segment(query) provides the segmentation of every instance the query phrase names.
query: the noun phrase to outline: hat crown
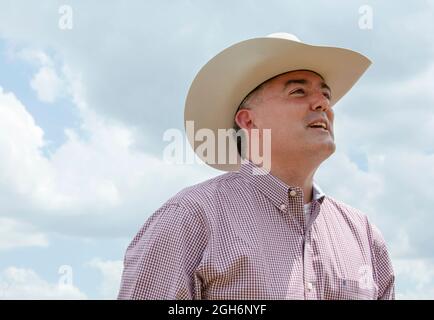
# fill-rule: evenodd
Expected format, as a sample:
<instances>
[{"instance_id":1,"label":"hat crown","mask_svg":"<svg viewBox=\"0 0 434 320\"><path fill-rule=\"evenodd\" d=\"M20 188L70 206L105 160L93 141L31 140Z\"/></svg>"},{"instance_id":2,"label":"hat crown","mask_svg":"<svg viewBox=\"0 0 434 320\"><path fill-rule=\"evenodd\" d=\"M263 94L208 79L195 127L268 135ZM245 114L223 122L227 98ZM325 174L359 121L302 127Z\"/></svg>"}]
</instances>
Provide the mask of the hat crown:
<instances>
[{"instance_id":1,"label":"hat crown","mask_svg":"<svg viewBox=\"0 0 434 320\"><path fill-rule=\"evenodd\" d=\"M293 41L300 42L302 41L299 38L293 34L288 33L284 32L276 32L278 33L273 33L266 36L268 37L275 38L279 38Z\"/></svg>"}]
</instances>

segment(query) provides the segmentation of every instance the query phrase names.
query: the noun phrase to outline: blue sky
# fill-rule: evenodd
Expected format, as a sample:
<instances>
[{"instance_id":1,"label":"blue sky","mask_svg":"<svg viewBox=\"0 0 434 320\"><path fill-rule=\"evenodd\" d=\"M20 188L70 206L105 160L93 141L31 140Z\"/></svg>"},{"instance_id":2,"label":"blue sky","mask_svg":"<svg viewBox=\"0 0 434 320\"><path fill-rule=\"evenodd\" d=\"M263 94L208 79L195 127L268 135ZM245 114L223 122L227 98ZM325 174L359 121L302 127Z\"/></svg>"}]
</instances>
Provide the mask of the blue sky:
<instances>
[{"instance_id":1,"label":"blue sky","mask_svg":"<svg viewBox=\"0 0 434 320\"><path fill-rule=\"evenodd\" d=\"M434 27L434 1L427 0L397 5L374 1L239 1L128 1L93 1L46 1L42 3L0 0L0 298L110 299L116 296L125 248L149 215L182 188L222 173L200 165L177 166L165 163L162 158L164 146L163 133L170 128L183 128L183 105L189 85L199 68L216 53L235 42L276 32L291 32L307 43L347 47L362 52L373 60L373 65L347 96L337 104L335 121L337 150L317 171L316 180L326 193L365 212L384 234L390 250L397 277L397 298L434 299L434 234L432 230L434 201L434 45L432 38ZM72 29L59 29L59 8L66 3L72 10ZM372 11L372 28L360 28L360 8L366 4ZM68 265L69 286L58 285L66 279L58 270Z\"/></svg>"}]
</instances>

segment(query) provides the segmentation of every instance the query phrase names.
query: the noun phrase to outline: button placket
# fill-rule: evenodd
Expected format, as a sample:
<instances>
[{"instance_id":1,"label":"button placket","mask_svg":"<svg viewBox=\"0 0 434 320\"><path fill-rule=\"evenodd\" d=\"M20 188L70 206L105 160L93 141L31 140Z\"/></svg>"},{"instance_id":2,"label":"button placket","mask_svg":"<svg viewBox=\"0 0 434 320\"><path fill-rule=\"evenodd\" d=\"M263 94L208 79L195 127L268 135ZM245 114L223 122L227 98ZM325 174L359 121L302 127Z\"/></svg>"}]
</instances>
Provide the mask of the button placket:
<instances>
[{"instance_id":1,"label":"button placket","mask_svg":"<svg viewBox=\"0 0 434 320\"><path fill-rule=\"evenodd\" d=\"M306 226L306 223L304 215L303 200L302 191L297 188L298 189L289 189L288 196L289 203L289 207L291 210L291 217L296 220L300 228L300 231L301 235L304 235ZM294 210L295 212L292 211Z\"/></svg>"}]
</instances>

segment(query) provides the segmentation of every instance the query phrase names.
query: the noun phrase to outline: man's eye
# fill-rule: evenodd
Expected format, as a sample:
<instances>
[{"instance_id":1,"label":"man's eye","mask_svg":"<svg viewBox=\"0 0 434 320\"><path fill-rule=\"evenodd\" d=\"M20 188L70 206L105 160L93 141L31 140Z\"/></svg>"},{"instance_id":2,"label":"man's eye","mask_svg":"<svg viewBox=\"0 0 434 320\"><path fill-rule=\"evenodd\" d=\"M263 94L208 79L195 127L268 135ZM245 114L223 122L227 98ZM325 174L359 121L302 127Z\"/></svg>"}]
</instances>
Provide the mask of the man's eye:
<instances>
[{"instance_id":1,"label":"man's eye","mask_svg":"<svg viewBox=\"0 0 434 320\"><path fill-rule=\"evenodd\" d=\"M306 92L302 89L299 89L295 90L292 92L290 93L293 94L303 94Z\"/></svg>"},{"instance_id":2,"label":"man's eye","mask_svg":"<svg viewBox=\"0 0 434 320\"><path fill-rule=\"evenodd\" d=\"M325 97L329 100L331 99L331 94L327 92L325 92L323 93Z\"/></svg>"}]
</instances>

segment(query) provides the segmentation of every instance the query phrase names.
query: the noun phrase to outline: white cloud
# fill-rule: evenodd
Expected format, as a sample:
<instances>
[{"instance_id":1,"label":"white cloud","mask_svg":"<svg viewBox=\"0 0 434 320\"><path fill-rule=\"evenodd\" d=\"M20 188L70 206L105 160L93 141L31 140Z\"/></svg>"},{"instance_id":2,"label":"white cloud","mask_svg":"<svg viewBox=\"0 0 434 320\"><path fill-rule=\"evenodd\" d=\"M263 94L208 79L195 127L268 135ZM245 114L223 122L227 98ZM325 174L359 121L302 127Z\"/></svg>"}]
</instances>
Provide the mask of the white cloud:
<instances>
[{"instance_id":1,"label":"white cloud","mask_svg":"<svg viewBox=\"0 0 434 320\"><path fill-rule=\"evenodd\" d=\"M17 51L17 49L13 47L10 47L7 52L9 59L16 59L18 58L36 67L45 66L50 67L54 67L54 64L52 60L46 53L41 50L26 48Z\"/></svg>"},{"instance_id":2,"label":"white cloud","mask_svg":"<svg viewBox=\"0 0 434 320\"><path fill-rule=\"evenodd\" d=\"M97 236L94 228L106 232L113 232L113 227L125 234L125 228L136 229L139 224L167 199L167 195L177 192L189 182L197 182L213 175L212 170L203 167L198 169L191 166L178 166L167 164L159 157L145 153L136 148L137 131L118 122L95 113L87 106L79 76L73 74L66 66L63 71L68 82L68 89L83 121L80 129L65 129L66 142L48 156L44 156L41 150L46 144L43 131L36 123L25 107L14 94L0 91L0 187L5 197L0 204L0 208L10 216L15 214L43 228L44 225L59 232L81 232L90 228L87 232ZM91 217L86 226L82 224L83 215L95 217L93 221ZM62 217L75 216L75 221L62 222ZM105 220L104 224L99 223L102 214ZM136 226L129 224L134 218ZM58 219L56 224L52 220L53 216ZM157 186L154 181L161 181Z\"/></svg>"},{"instance_id":3,"label":"white cloud","mask_svg":"<svg viewBox=\"0 0 434 320\"><path fill-rule=\"evenodd\" d=\"M48 103L54 103L58 98L64 94L65 88L64 74L56 72L56 64L50 56L40 49L25 48L19 49L12 46L7 49L7 54L8 58L14 61L19 60L24 61L30 65L37 69L37 70L30 80L30 86L35 92L40 101Z\"/></svg>"},{"instance_id":4,"label":"white cloud","mask_svg":"<svg viewBox=\"0 0 434 320\"><path fill-rule=\"evenodd\" d=\"M54 300L63 299L87 299L86 295L75 286L57 283L50 283L40 277L36 272L31 269L27 269L14 267L9 267L0 272L0 299L34 299L38 300L43 299L50 299Z\"/></svg>"},{"instance_id":5,"label":"white cloud","mask_svg":"<svg viewBox=\"0 0 434 320\"><path fill-rule=\"evenodd\" d=\"M427 259L397 259L393 262L396 275L402 285L397 287L397 299L434 299L434 261Z\"/></svg>"},{"instance_id":6,"label":"white cloud","mask_svg":"<svg viewBox=\"0 0 434 320\"><path fill-rule=\"evenodd\" d=\"M123 269L123 261L119 260L114 261L108 260L103 260L99 258L95 258L90 261L87 265L100 271L102 276L102 280L100 288L100 292L103 298L108 299L116 299L119 290L122 271Z\"/></svg>"},{"instance_id":7,"label":"white cloud","mask_svg":"<svg viewBox=\"0 0 434 320\"><path fill-rule=\"evenodd\" d=\"M48 246L48 239L46 235L40 232L35 231L35 229L31 226L26 223L20 222L13 219L8 218L0 217L0 250L9 250L18 247L26 247L35 246L44 247Z\"/></svg>"},{"instance_id":8,"label":"white cloud","mask_svg":"<svg viewBox=\"0 0 434 320\"><path fill-rule=\"evenodd\" d=\"M382 176L375 172L366 172L359 168L355 162L351 161L347 154L341 152L337 152L330 159L323 163L317 174L317 181L321 181L326 193L359 209L366 212L371 212L375 211L374 206L375 200L381 197L385 188ZM345 180L340 183L336 183L336 177L345 177Z\"/></svg>"},{"instance_id":9,"label":"white cloud","mask_svg":"<svg viewBox=\"0 0 434 320\"><path fill-rule=\"evenodd\" d=\"M40 68L38 72L34 75L30 83L32 89L35 90L39 99L44 102L53 103L59 96L61 92L62 88L62 82L54 69L46 66Z\"/></svg>"},{"instance_id":10,"label":"white cloud","mask_svg":"<svg viewBox=\"0 0 434 320\"><path fill-rule=\"evenodd\" d=\"M12 190L19 195L26 195L32 198L36 198L45 193L49 189L52 184L52 172L48 161L41 155L41 150L45 145L43 130L37 126L33 118L28 112L22 103L16 97L13 93L7 93L0 87L0 179L0 187L4 190Z\"/></svg>"}]
</instances>

